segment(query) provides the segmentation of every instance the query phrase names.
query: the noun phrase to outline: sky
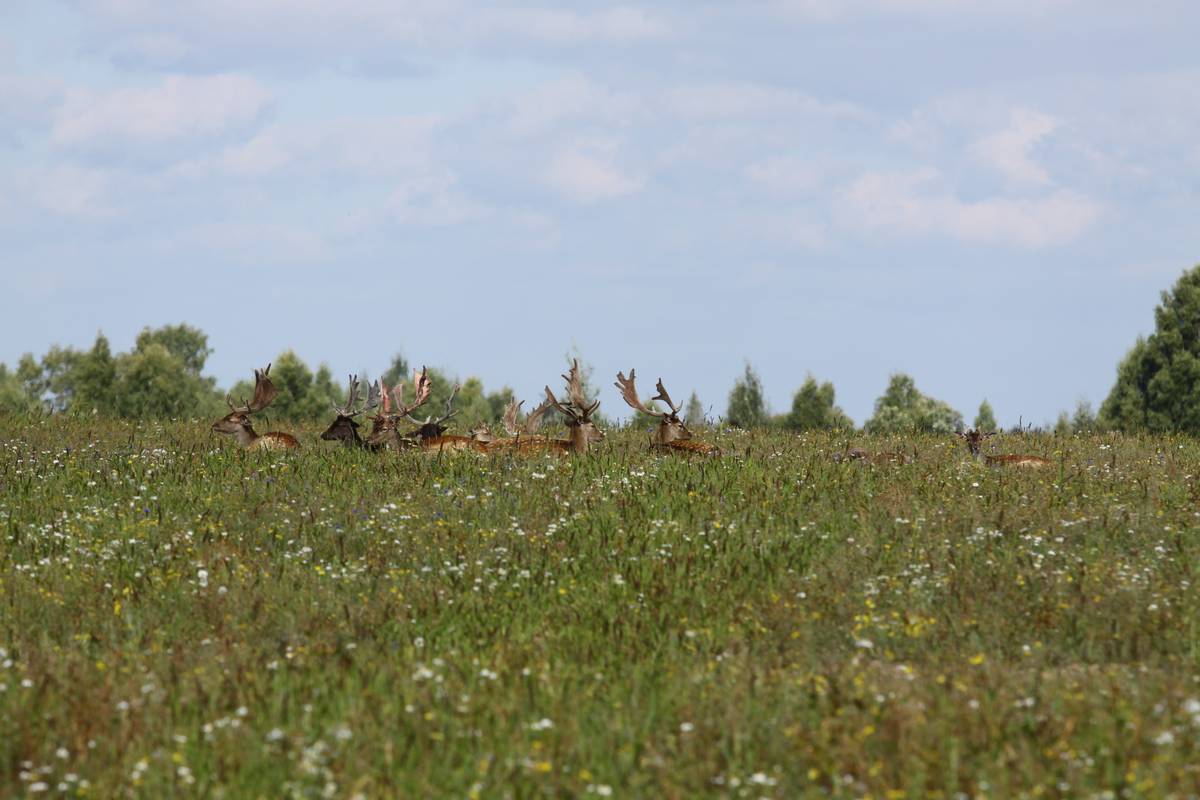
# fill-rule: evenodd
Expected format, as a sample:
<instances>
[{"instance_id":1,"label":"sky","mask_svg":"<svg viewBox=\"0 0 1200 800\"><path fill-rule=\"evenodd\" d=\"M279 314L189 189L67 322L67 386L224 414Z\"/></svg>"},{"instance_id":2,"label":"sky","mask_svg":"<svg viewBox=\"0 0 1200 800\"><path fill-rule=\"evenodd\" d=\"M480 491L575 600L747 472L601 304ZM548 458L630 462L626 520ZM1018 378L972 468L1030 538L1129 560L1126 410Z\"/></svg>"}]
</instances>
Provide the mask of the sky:
<instances>
[{"instance_id":1,"label":"sky","mask_svg":"<svg viewBox=\"0 0 1200 800\"><path fill-rule=\"evenodd\" d=\"M771 409L783 413L808 372L835 385L839 404L860 424L897 370L971 418L986 397L1002 423L1047 422L1082 399L1100 404L1135 336L1151 332L1158 295L1200 259L1200 4L1178 0L689 0L634 3L528 0L3 0L0 4L0 362L57 344L88 348L100 330L122 351L143 327L186 322L206 331L213 351L206 370L227 387L287 348L338 373L384 371L394 353L536 399L543 384L557 385L569 349L593 365L605 413L625 412L609 376L634 366L648 389L660 375L678 402L693 390L718 415L747 360L761 376Z\"/></svg>"}]
</instances>

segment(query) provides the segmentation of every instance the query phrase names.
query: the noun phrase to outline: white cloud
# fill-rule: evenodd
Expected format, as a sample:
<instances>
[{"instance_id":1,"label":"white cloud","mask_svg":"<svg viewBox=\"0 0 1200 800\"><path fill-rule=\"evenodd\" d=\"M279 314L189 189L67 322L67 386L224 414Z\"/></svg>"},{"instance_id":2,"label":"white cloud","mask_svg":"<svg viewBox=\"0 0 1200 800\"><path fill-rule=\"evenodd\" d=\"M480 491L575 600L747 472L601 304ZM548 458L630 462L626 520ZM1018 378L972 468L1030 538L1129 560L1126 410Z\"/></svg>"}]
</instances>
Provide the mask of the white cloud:
<instances>
[{"instance_id":1,"label":"white cloud","mask_svg":"<svg viewBox=\"0 0 1200 800\"><path fill-rule=\"evenodd\" d=\"M533 40L561 46L582 44L592 42L625 43L665 39L671 36L672 26L666 19L640 8L623 6L589 13L581 13L558 8L502 8L483 16L483 28L480 32L484 38L500 35Z\"/></svg>"},{"instance_id":2,"label":"white cloud","mask_svg":"<svg viewBox=\"0 0 1200 800\"><path fill-rule=\"evenodd\" d=\"M1042 16L1080 4L1080 0L775 0L774 6L785 15L813 21L828 21L865 16L888 15L906 15L937 17L952 16Z\"/></svg>"},{"instance_id":3,"label":"white cloud","mask_svg":"<svg viewBox=\"0 0 1200 800\"><path fill-rule=\"evenodd\" d=\"M253 124L266 108L269 98L267 90L253 78L232 74L223 74L208 77L166 76L155 86L121 88L109 91L78 89L69 91L53 125L51 141L60 147L84 150L166 144L218 137Z\"/></svg>"},{"instance_id":4,"label":"white cloud","mask_svg":"<svg viewBox=\"0 0 1200 800\"><path fill-rule=\"evenodd\" d=\"M721 82L717 83L681 86L667 91L662 101L665 109L682 117L699 119L714 118L729 118L741 120L749 117L802 115L863 120L870 116L853 104L843 102L825 103L803 92L756 83L740 82Z\"/></svg>"},{"instance_id":5,"label":"white cloud","mask_svg":"<svg viewBox=\"0 0 1200 800\"><path fill-rule=\"evenodd\" d=\"M1042 185L1049 184L1051 180L1046 170L1032 159L1031 153L1036 146L1061 126L1059 121L1043 113L1026 109L1017 109L1012 112L1012 118L1008 127L976 141L970 148L973 156L994 169L1011 182L1021 184Z\"/></svg>"},{"instance_id":6,"label":"white cloud","mask_svg":"<svg viewBox=\"0 0 1200 800\"><path fill-rule=\"evenodd\" d=\"M1097 203L1082 194L1065 190L1029 197L998 197L974 201L961 200L945 187L938 171L930 167L906 172L870 173L861 176L842 191L835 200L835 215L843 227L865 233L907 237L942 236L973 242L1036 248L1066 244L1078 238L1098 220L1101 210Z\"/></svg>"},{"instance_id":7,"label":"white cloud","mask_svg":"<svg viewBox=\"0 0 1200 800\"><path fill-rule=\"evenodd\" d=\"M19 174L16 181L20 196L31 198L38 207L57 215L82 219L103 219L117 215L120 210L113 199L115 176L111 171L81 167L70 164L60 164L43 169L25 171Z\"/></svg>"},{"instance_id":8,"label":"white cloud","mask_svg":"<svg viewBox=\"0 0 1200 800\"><path fill-rule=\"evenodd\" d=\"M616 126L626 125L644 109L642 99L631 93L615 91L599 85L579 75L575 75L550 82L516 98L508 111L507 129L515 136L523 137L542 133L557 126L583 121L604 123Z\"/></svg>"},{"instance_id":9,"label":"white cloud","mask_svg":"<svg viewBox=\"0 0 1200 800\"><path fill-rule=\"evenodd\" d=\"M447 173L417 177L404 181L397 187L388 200L387 207L391 217L401 224L421 226L444 226L457 224L486 215L489 210L471 201L456 189L457 178Z\"/></svg>"},{"instance_id":10,"label":"white cloud","mask_svg":"<svg viewBox=\"0 0 1200 800\"><path fill-rule=\"evenodd\" d=\"M194 179L203 178L214 173L249 179L290 173L366 177L384 177L427 172L434 163L433 138L441 122L433 116L380 116L376 117L340 117L317 123L273 124L245 142L228 146L214 154L182 162L169 169L169 175Z\"/></svg>"},{"instance_id":11,"label":"white cloud","mask_svg":"<svg viewBox=\"0 0 1200 800\"><path fill-rule=\"evenodd\" d=\"M776 194L783 195L806 194L821 188L835 167L828 159L819 158L813 159L784 155L772 157L752 163L744 169L746 177L754 184Z\"/></svg>"},{"instance_id":12,"label":"white cloud","mask_svg":"<svg viewBox=\"0 0 1200 800\"><path fill-rule=\"evenodd\" d=\"M544 177L548 185L569 199L583 204L612 199L638 192L643 188L645 181L643 177L623 171L611 161L616 148L613 143L599 140L576 142L559 150L550 162Z\"/></svg>"}]
</instances>

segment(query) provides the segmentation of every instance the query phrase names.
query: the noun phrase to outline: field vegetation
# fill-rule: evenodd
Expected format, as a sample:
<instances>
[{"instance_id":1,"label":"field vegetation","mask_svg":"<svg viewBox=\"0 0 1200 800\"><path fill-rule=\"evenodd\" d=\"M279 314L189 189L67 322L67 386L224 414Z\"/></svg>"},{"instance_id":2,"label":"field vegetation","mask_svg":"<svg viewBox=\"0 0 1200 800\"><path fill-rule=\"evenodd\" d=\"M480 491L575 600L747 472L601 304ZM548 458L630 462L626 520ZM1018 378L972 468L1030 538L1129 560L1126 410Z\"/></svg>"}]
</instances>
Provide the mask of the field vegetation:
<instances>
[{"instance_id":1,"label":"field vegetation","mask_svg":"<svg viewBox=\"0 0 1200 800\"><path fill-rule=\"evenodd\" d=\"M992 440L998 451L1049 456L1056 465L1039 471L991 470L970 457L955 436L724 430L700 434L725 449L720 459L652 455L644 428L615 430L592 455L558 459L370 453L316 441L317 425L296 431L305 445L296 454L246 453L199 422L136 422L68 415L0 417L0 796L181 797L1129 797L1194 796L1200 781L1200 444L1174 435L1005 435ZM910 464L873 464L832 458L850 445L917 455Z\"/></svg>"}]
</instances>

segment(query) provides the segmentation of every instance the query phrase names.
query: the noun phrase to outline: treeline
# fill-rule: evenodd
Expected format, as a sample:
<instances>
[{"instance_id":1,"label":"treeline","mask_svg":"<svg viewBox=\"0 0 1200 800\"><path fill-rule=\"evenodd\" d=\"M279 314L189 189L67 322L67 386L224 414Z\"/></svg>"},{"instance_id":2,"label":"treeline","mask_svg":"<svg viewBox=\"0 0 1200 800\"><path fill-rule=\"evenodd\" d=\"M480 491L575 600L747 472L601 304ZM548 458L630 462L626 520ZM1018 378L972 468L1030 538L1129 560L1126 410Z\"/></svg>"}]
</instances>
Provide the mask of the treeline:
<instances>
[{"instance_id":1,"label":"treeline","mask_svg":"<svg viewBox=\"0 0 1200 800\"><path fill-rule=\"evenodd\" d=\"M0 363L0 410L92 413L129 418L200 418L220 416L225 410L225 396L212 377L201 374L211 350L205 333L182 323L140 332L131 351L115 354L101 333L89 351L54 346L40 359L26 353L13 370ZM1155 332L1138 340L1118 366L1116 382L1097 414L1086 401L1080 401L1073 414L1061 413L1051 430L1060 434L1109 430L1200 433L1200 265L1184 273L1155 310ZM853 429L855 424L836 403L834 386L808 375L785 413L773 414L765 401L761 379L748 363L730 392L724 413L705 406L693 391L684 406L685 422L692 426L719 421L740 428L776 427L795 431ZM964 416L945 402L921 393L909 375L894 374L861 429L868 433L952 432L966 427ZM274 359L271 376L280 391L271 414L287 421L312 421L327 417L332 403L341 401L345 386L323 363L313 372L297 354L287 350ZM462 422L498 421L513 393L507 386L488 393L478 377L464 380L454 405ZM429 408L442 409L456 378L431 369L434 389ZM970 424L985 431L998 429L994 411L985 399ZM409 364L398 354L381 378L393 385L409 376ZM230 389L235 398L252 395L253 385L246 379ZM590 369L583 369L589 397L595 395Z\"/></svg>"},{"instance_id":2,"label":"treeline","mask_svg":"<svg viewBox=\"0 0 1200 800\"><path fill-rule=\"evenodd\" d=\"M107 338L101 333L89 351L55 346L38 360L31 354L23 355L14 371L0 363L0 410L15 412L49 411L96 414L126 418L184 419L218 417L227 412L226 392L217 387L216 378L202 375L210 350L206 333L182 323L140 332L131 351L114 354ZM324 363L314 371L291 350L279 354L272 363L271 376L280 393L270 409L271 417L289 421L312 421L328 418L332 404L345 401L345 376L338 379ZM498 421L513 392L506 387L488 394L477 377L463 381L454 405L462 419ZM429 407L443 408L456 379L430 368L433 386ZM409 364L398 354L381 377L391 385L409 377ZM236 399L253 396L253 382L248 379L237 383L227 391Z\"/></svg>"}]
</instances>

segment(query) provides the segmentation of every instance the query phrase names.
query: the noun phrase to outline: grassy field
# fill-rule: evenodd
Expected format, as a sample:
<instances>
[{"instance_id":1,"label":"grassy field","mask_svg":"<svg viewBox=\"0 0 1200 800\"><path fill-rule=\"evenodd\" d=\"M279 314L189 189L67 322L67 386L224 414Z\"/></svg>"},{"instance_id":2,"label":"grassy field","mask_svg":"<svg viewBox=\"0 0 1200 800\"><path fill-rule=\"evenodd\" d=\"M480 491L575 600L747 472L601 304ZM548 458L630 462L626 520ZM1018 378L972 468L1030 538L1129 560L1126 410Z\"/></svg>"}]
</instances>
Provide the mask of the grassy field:
<instances>
[{"instance_id":1,"label":"grassy field","mask_svg":"<svg viewBox=\"0 0 1200 800\"><path fill-rule=\"evenodd\" d=\"M918 461L903 467L834 462L847 436L721 433L725 457L707 461L653 456L642 431L613 431L595 455L562 460L380 455L337 449L305 430L299 455L247 455L207 432L207 423L146 425L87 419L0 420L0 796L183 797L1071 797L1195 797L1200 781L1200 445L1192 439L996 437L999 449L1052 456L1060 466L1039 473L988 469L973 462L955 437L852 443L918 451Z\"/></svg>"}]
</instances>

